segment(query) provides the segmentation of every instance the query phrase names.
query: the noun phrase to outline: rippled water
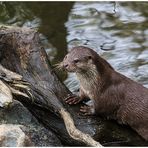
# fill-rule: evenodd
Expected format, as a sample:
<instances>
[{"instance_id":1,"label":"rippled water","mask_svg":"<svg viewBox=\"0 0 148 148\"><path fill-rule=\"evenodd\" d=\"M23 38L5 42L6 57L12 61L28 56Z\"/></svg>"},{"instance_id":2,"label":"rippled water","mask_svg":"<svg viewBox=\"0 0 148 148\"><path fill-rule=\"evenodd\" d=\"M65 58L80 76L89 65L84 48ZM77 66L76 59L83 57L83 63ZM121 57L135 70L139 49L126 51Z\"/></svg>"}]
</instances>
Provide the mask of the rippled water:
<instances>
[{"instance_id":1,"label":"rippled water","mask_svg":"<svg viewBox=\"0 0 148 148\"><path fill-rule=\"evenodd\" d=\"M67 52L67 48L69 49L74 46L80 45L84 45L92 48L98 52L101 56L108 60L111 64L116 70L148 87L148 2L80 2L74 2L76 3L68 2L0 2L0 24L4 25L5 24L9 25L26 26L38 29L41 34L42 43L43 43L53 64L61 61ZM67 79L63 73L59 74L65 83L70 89L74 91L78 88L78 82L73 74L69 74Z\"/></svg>"},{"instance_id":2,"label":"rippled water","mask_svg":"<svg viewBox=\"0 0 148 148\"><path fill-rule=\"evenodd\" d=\"M74 46L81 45L85 45L91 47L99 53L103 57L108 60L108 61L116 70L133 79L147 86L148 86L148 2L117 2L116 3L112 2L76 2L73 7L70 13L69 18L65 25L66 25L68 34L67 39L69 49ZM67 85L73 90L79 86L74 85L76 82L73 75L69 75L69 79L65 81ZM72 79L74 84L72 85Z\"/></svg>"}]
</instances>

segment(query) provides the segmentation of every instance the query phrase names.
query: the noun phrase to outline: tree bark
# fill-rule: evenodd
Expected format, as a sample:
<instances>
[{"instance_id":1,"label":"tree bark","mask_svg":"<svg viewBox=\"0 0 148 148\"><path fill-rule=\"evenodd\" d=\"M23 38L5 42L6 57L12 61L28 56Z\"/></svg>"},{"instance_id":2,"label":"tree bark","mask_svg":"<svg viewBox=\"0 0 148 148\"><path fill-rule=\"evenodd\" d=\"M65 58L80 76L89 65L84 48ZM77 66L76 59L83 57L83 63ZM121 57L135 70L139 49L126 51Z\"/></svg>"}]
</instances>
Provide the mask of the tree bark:
<instances>
[{"instance_id":1,"label":"tree bark","mask_svg":"<svg viewBox=\"0 0 148 148\"><path fill-rule=\"evenodd\" d=\"M71 93L65 85L60 81L52 68L45 51L41 44L38 32L34 30L26 28L10 27L0 27L0 61L1 65L10 70L20 75L19 79L14 78L14 73L12 77L6 69L5 73L0 67L1 76L0 74L0 79L7 84L15 98L24 104L34 115L45 127L50 129L56 133L59 138L65 145L80 146L102 146L98 141L102 143L109 143L103 145L146 145L145 141L139 136L129 128L124 127L120 126L114 122L104 120L98 117L85 117L78 115L78 110L80 105L70 106L64 103L64 99Z\"/></svg>"}]
</instances>

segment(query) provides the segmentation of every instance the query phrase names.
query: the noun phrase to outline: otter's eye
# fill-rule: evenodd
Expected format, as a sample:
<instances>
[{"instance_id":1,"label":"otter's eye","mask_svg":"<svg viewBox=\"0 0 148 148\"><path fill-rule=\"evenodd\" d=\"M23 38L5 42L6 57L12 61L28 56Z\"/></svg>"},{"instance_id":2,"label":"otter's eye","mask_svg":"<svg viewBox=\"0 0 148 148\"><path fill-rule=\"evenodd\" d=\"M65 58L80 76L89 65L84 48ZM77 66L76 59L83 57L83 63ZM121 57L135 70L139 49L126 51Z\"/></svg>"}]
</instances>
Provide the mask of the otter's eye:
<instances>
[{"instance_id":1,"label":"otter's eye","mask_svg":"<svg viewBox=\"0 0 148 148\"><path fill-rule=\"evenodd\" d=\"M74 63L77 63L81 60L78 59L74 59Z\"/></svg>"},{"instance_id":2,"label":"otter's eye","mask_svg":"<svg viewBox=\"0 0 148 148\"><path fill-rule=\"evenodd\" d=\"M88 56L88 59L92 59L92 57L90 56Z\"/></svg>"}]
</instances>

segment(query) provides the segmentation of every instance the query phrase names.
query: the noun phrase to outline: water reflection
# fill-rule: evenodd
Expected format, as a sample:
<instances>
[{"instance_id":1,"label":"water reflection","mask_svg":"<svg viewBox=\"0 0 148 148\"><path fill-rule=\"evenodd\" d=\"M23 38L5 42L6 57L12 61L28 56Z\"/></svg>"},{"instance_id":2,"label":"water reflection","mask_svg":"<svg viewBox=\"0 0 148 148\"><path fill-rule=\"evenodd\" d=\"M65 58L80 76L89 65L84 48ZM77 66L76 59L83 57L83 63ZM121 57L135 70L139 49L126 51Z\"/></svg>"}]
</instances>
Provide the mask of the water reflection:
<instances>
[{"instance_id":1,"label":"water reflection","mask_svg":"<svg viewBox=\"0 0 148 148\"><path fill-rule=\"evenodd\" d=\"M40 19L35 16L30 9L27 8L23 3L11 2L7 3L9 2L2 2L0 5L0 18L1 24L13 25L20 26L26 26L36 28L34 27L39 27L40 23Z\"/></svg>"},{"instance_id":2,"label":"water reflection","mask_svg":"<svg viewBox=\"0 0 148 148\"><path fill-rule=\"evenodd\" d=\"M0 2L0 24L14 25L21 26L26 26L38 29L41 34L41 39L43 44L46 49L53 64L63 60L62 59L67 52L67 45L69 49L74 46L81 45L85 45L90 47L97 51L100 55L107 59L113 66L117 70L122 73L143 84L148 87L148 22L148 2L80 2L12 2ZM78 89L79 84L75 78L74 74L70 74L65 82L67 86L73 90ZM64 81L66 76L59 72L59 74Z\"/></svg>"},{"instance_id":3,"label":"water reflection","mask_svg":"<svg viewBox=\"0 0 148 148\"><path fill-rule=\"evenodd\" d=\"M48 53L50 59L52 63L53 64L58 62L62 60L67 51L66 33L67 34L64 24L67 21L69 12L73 6L73 2L1 2L0 5L0 24L9 25L14 25L22 27L22 26L26 26L28 27L37 29L41 34L40 34L43 45ZM59 76L64 79L65 75L62 74L64 73L59 73Z\"/></svg>"},{"instance_id":4,"label":"water reflection","mask_svg":"<svg viewBox=\"0 0 148 148\"><path fill-rule=\"evenodd\" d=\"M148 2L115 2L117 3L111 2L76 2L69 16L69 20L65 24L68 33L67 40L69 49L74 46L81 45L85 45L90 47L97 51L101 56L108 60L111 64L116 70L133 79L143 84L148 87L148 26ZM75 78L75 76L70 74L68 79L64 82L73 90L78 89L78 83Z\"/></svg>"}]
</instances>

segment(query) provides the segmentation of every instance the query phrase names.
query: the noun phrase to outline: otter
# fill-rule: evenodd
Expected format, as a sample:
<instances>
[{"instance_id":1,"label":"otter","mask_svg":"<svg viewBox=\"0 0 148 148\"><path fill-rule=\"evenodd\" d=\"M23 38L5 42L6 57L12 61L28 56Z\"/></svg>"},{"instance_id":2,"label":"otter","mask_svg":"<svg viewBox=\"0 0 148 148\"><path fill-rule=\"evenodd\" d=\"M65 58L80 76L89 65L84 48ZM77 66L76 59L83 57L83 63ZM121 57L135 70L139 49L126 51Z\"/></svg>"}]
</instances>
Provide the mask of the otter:
<instances>
[{"instance_id":1,"label":"otter","mask_svg":"<svg viewBox=\"0 0 148 148\"><path fill-rule=\"evenodd\" d=\"M118 123L128 125L140 135L148 142L148 89L136 82L114 70L114 69L106 60L101 57L93 50L87 47L82 46L78 46L71 49L71 50L65 57L62 63L62 67L68 72L74 72L80 82L80 86L79 97L74 96L70 96L66 99L66 103L71 104L76 104L80 102L85 98L90 98L93 103L89 106L87 105L80 107L80 111L85 115L95 115L93 114L104 116L110 119L118 120Z\"/></svg>"}]
</instances>

